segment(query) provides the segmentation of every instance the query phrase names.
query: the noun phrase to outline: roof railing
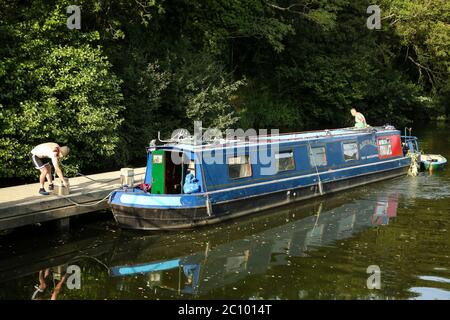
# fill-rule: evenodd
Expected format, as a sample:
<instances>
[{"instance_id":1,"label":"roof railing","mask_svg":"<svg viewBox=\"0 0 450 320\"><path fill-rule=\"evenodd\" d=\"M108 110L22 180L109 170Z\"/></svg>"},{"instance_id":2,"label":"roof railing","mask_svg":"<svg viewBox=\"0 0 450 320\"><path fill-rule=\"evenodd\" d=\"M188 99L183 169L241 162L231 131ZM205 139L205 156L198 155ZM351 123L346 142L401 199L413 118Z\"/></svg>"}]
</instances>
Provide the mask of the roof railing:
<instances>
[{"instance_id":1,"label":"roof railing","mask_svg":"<svg viewBox=\"0 0 450 320\"><path fill-rule=\"evenodd\" d=\"M158 130L158 138L150 142L150 148L170 144L180 144L203 147L208 146L226 145L230 143L243 144L250 142L253 136L258 142L267 141L278 141L282 140L286 141L293 140L304 140L314 138L334 137L343 136L353 133L374 133L381 130L393 130L396 128L390 125L362 128L349 127L334 129L328 129L289 133L282 133L274 135L266 134L268 135L246 136L242 137L236 136L231 138L227 137L223 138L218 136L206 137L202 134L199 138L195 135L190 135L189 131L183 129L175 130L170 139L161 139L161 134Z\"/></svg>"}]
</instances>

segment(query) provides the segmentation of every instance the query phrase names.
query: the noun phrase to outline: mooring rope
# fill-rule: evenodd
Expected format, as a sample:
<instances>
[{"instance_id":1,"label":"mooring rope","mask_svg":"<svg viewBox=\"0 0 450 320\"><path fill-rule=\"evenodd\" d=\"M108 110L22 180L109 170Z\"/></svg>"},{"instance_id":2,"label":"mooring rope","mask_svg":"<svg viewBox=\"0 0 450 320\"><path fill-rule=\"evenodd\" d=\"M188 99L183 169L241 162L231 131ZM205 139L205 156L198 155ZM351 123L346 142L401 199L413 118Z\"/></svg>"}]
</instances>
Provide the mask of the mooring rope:
<instances>
[{"instance_id":1,"label":"mooring rope","mask_svg":"<svg viewBox=\"0 0 450 320\"><path fill-rule=\"evenodd\" d=\"M78 171L75 172L75 177L76 177L80 176L85 178L91 181L99 183L107 183L115 181L120 179L120 177L106 180L98 180L88 177L90 176L85 175ZM54 170L53 175L53 180L56 180L56 173ZM63 168L64 170L65 166L61 163L60 164L61 168Z\"/></svg>"},{"instance_id":2,"label":"mooring rope","mask_svg":"<svg viewBox=\"0 0 450 320\"><path fill-rule=\"evenodd\" d=\"M67 200L73 204L77 206L84 207L94 206L99 204L107 199L115 191L111 191L108 195L101 199L93 203L80 203L73 200L72 200L70 196L61 195L57 195L61 198L63 198ZM120 177L106 180L97 180L89 177L79 172L75 172L75 176L81 176L87 179L97 183L107 183L122 179ZM56 180L56 173L54 173L54 180ZM138 182L142 180L142 176L138 181ZM63 167L62 163L61 166Z\"/></svg>"},{"instance_id":3,"label":"mooring rope","mask_svg":"<svg viewBox=\"0 0 450 320\"><path fill-rule=\"evenodd\" d=\"M323 195L323 190L322 183L318 169L315 159L312 153L312 150L311 145L308 141L310 157L312 158L316 171L316 172L318 179L318 186L320 195Z\"/></svg>"},{"instance_id":4,"label":"mooring rope","mask_svg":"<svg viewBox=\"0 0 450 320\"><path fill-rule=\"evenodd\" d=\"M89 177L81 173L78 172L74 175L77 176L81 176L85 178L94 182L105 183L107 183L112 182L116 180L120 180L120 177L112 179L106 180L97 180Z\"/></svg>"},{"instance_id":5,"label":"mooring rope","mask_svg":"<svg viewBox=\"0 0 450 320\"><path fill-rule=\"evenodd\" d=\"M111 194L115 191L111 191L109 194L100 200L97 201L93 203L79 203L71 199L69 196L59 195L58 196L67 200L77 206L85 207L94 206L99 204L104 201L111 196Z\"/></svg>"}]
</instances>

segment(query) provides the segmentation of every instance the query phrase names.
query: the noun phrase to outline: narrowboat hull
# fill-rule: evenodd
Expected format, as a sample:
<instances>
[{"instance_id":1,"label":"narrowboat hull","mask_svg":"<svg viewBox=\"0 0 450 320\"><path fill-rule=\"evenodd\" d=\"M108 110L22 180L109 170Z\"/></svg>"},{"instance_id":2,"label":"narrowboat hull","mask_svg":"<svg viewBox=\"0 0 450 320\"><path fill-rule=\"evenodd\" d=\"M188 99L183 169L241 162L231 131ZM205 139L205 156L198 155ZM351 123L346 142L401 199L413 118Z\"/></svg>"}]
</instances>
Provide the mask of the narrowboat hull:
<instances>
[{"instance_id":1,"label":"narrowboat hull","mask_svg":"<svg viewBox=\"0 0 450 320\"><path fill-rule=\"evenodd\" d=\"M127 229L146 230L166 230L187 229L205 225L212 224L247 215L254 214L261 211L301 201L368 184L405 175L408 170L410 163L409 159L402 158L390 167L374 171L346 177L325 179L321 182L321 186L316 182L271 192L241 197L223 201L211 201L208 194L190 195L190 198L174 197L157 208L153 195L136 192L118 191L111 195L110 204L114 217L120 227ZM121 201L128 197L142 198L138 201ZM146 203L143 199L151 201Z\"/></svg>"}]
</instances>

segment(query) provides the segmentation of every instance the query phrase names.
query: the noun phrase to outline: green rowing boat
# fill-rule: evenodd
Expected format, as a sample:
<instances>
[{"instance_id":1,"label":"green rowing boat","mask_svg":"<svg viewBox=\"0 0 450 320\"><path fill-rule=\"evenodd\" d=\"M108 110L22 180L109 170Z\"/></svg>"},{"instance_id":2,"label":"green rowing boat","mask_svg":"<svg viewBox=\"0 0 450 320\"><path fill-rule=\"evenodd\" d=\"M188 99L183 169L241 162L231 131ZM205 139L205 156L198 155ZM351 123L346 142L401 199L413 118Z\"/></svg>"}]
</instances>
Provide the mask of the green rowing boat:
<instances>
[{"instance_id":1,"label":"green rowing boat","mask_svg":"<svg viewBox=\"0 0 450 320\"><path fill-rule=\"evenodd\" d=\"M447 159L441 155L435 155L429 154L431 155L422 154L420 158L422 168L426 170L439 170L444 168L447 163Z\"/></svg>"}]
</instances>

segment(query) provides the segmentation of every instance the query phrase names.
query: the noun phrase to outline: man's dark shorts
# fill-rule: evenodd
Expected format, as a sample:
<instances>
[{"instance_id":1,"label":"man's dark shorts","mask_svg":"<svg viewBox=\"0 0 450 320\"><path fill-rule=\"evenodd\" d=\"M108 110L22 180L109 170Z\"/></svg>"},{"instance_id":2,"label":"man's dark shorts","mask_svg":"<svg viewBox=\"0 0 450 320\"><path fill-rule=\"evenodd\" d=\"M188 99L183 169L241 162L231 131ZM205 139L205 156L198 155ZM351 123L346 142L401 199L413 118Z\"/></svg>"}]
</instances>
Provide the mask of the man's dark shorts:
<instances>
[{"instance_id":1,"label":"man's dark shorts","mask_svg":"<svg viewBox=\"0 0 450 320\"><path fill-rule=\"evenodd\" d=\"M31 153L29 155L31 160L33 163L36 169L41 169L47 165L51 165L50 164L51 159L47 158L40 158L37 156Z\"/></svg>"}]
</instances>

